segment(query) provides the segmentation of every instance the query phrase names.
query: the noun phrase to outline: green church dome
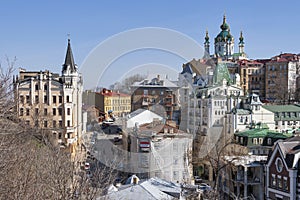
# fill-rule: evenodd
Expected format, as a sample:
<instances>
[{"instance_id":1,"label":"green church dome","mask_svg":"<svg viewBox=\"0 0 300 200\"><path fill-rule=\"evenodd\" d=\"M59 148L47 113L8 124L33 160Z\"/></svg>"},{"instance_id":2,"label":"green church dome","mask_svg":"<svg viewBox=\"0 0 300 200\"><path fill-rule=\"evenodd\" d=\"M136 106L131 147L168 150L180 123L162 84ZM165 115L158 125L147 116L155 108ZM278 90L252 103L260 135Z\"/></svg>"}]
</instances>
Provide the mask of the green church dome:
<instances>
[{"instance_id":1,"label":"green church dome","mask_svg":"<svg viewBox=\"0 0 300 200\"><path fill-rule=\"evenodd\" d=\"M217 36L215 39L215 42L229 42L233 41L233 37L230 33L230 28L228 24L226 22L226 16L224 15L223 19L223 23L220 27L222 30Z\"/></svg>"}]
</instances>

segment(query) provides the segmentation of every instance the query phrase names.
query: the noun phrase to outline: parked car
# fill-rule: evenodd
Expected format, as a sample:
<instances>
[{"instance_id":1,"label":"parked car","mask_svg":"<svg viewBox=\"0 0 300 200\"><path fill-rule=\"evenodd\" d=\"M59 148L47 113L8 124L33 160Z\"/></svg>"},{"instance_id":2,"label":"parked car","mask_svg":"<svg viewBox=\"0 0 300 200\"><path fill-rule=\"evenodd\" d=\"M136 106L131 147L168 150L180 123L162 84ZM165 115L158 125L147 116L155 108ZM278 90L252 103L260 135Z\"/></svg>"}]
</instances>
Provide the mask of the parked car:
<instances>
[{"instance_id":1,"label":"parked car","mask_svg":"<svg viewBox=\"0 0 300 200\"><path fill-rule=\"evenodd\" d=\"M114 137L114 141L115 143L120 141L120 138L118 137Z\"/></svg>"},{"instance_id":2,"label":"parked car","mask_svg":"<svg viewBox=\"0 0 300 200\"><path fill-rule=\"evenodd\" d=\"M203 191L210 191L211 190L211 186L207 185L209 184L204 183L200 183L198 186L199 189Z\"/></svg>"},{"instance_id":3,"label":"parked car","mask_svg":"<svg viewBox=\"0 0 300 200\"><path fill-rule=\"evenodd\" d=\"M109 125L108 123L107 123L102 123L102 129L104 129L110 126Z\"/></svg>"},{"instance_id":4,"label":"parked car","mask_svg":"<svg viewBox=\"0 0 300 200\"><path fill-rule=\"evenodd\" d=\"M93 145L95 144L95 139L93 139L89 142Z\"/></svg>"},{"instance_id":5,"label":"parked car","mask_svg":"<svg viewBox=\"0 0 300 200\"><path fill-rule=\"evenodd\" d=\"M122 130L119 126L117 129L117 133L122 133Z\"/></svg>"},{"instance_id":6,"label":"parked car","mask_svg":"<svg viewBox=\"0 0 300 200\"><path fill-rule=\"evenodd\" d=\"M203 182L203 180L198 176L194 176L195 184L199 184Z\"/></svg>"}]
</instances>

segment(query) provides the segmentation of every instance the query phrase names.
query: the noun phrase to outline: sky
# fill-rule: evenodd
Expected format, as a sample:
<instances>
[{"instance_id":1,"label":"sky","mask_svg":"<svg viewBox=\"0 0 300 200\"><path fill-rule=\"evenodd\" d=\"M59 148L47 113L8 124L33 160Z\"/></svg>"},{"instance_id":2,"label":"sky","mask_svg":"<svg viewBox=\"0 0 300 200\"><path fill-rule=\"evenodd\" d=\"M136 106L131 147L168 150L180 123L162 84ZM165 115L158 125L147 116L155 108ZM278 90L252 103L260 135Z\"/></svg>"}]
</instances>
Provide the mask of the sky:
<instances>
[{"instance_id":1,"label":"sky","mask_svg":"<svg viewBox=\"0 0 300 200\"><path fill-rule=\"evenodd\" d=\"M97 65L86 68L81 67L94 50L111 37L130 30L148 27L158 27L176 31L203 46L205 31L208 30L211 42L211 52L213 52L213 39L220 31L220 27L224 13L226 13L227 20L236 43L234 51L238 50L237 44L240 31L243 31L246 52L249 58L269 58L283 52L300 53L300 28L299 24L300 14L299 10L300 2L296 0L292 1L260 1L256 0L248 1L240 0L214 1L186 0L188 1L176 0L169 1L155 0L148 1L136 0L118 1L114 0L69 1L54 0L50 1L30 0L23 1L11 0L2 0L0 8L0 23L1 27L0 42L0 60L3 67L7 56L10 60L17 57L16 68L22 67L28 70L41 70L48 69L55 72L60 72L66 52L68 34L70 34L72 48L75 60L81 71L98 71L103 55ZM101 73L97 84L109 85L123 77L125 72L131 71L138 66L146 66L150 63L172 67L177 72L186 60L179 56L169 52L164 52L159 49L151 50L147 49L142 51L131 51L125 55L121 55L111 63L106 73ZM116 45L107 49L106 54L116 50L120 46ZM137 42L133 37L125 43ZM151 67L141 71L152 72ZM93 82L86 86L86 88L92 87ZM84 77L86 80L94 78ZM148 34L147 37L153 37Z\"/></svg>"}]
</instances>

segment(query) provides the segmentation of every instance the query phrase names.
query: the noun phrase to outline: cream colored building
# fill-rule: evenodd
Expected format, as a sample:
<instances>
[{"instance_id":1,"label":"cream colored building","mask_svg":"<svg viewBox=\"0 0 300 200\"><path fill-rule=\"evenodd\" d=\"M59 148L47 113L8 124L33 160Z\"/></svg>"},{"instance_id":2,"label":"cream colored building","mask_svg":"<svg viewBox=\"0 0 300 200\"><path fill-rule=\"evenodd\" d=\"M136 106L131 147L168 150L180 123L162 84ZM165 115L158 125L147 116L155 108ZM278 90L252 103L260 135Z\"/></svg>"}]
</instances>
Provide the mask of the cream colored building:
<instances>
[{"instance_id":1,"label":"cream colored building","mask_svg":"<svg viewBox=\"0 0 300 200\"><path fill-rule=\"evenodd\" d=\"M19 118L24 121L28 125L37 127L42 130L49 131L53 136L55 142L61 145L61 147L69 148L72 153L75 151L76 144L78 144L81 137L82 127L82 96L83 84L81 75L78 71L77 66L74 61L70 43L69 39L65 61L62 70L62 75L51 72L47 70L43 71L32 71L20 70L19 75L14 80L14 85L15 99L18 101L17 108Z\"/></svg>"}]
</instances>

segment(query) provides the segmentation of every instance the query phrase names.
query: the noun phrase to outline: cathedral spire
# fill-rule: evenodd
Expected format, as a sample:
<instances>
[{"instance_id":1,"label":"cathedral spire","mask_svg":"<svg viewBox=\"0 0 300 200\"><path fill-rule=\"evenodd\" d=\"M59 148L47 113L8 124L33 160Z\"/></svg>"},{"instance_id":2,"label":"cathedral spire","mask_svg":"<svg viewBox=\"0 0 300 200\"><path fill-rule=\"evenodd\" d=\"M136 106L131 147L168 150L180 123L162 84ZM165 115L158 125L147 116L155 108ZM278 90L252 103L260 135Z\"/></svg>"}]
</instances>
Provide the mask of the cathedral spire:
<instances>
[{"instance_id":1,"label":"cathedral spire","mask_svg":"<svg viewBox=\"0 0 300 200\"><path fill-rule=\"evenodd\" d=\"M68 38L68 43L66 55L64 64L63 65L63 70L61 71L65 71L69 68L71 72L75 72L77 69L76 65L75 64L72 51L70 42L70 38Z\"/></svg>"},{"instance_id":2,"label":"cathedral spire","mask_svg":"<svg viewBox=\"0 0 300 200\"><path fill-rule=\"evenodd\" d=\"M209 39L208 30L206 30L205 42L204 43L205 50L204 54L204 58L209 58L210 56L210 50L209 52L210 44Z\"/></svg>"},{"instance_id":3,"label":"cathedral spire","mask_svg":"<svg viewBox=\"0 0 300 200\"><path fill-rule=\"evenodd\" d=\"M244 44L244 40L243 35L241 30L239 40L239 44Z\"/></svg>"},{"instance_id":4,"label":"cathedral spire","mask_svg":"<svg viewBox=\"0 0 300 200\"><path fill-rule=\"evenodd\" d=\"M239 52L240 54L244 54L244 38L241 30L239 40Z\"/></svg>"},{"instance_id":5,"label":"cathedral spire","mask_svg":"<svg viewBox=\"0 0 300 200\"><path fill-rule=\"evenodd\" d=\"M206 30L205 43L203 44L209 44L209 39L208 30Z\"/></svg>"}]
</instances>

